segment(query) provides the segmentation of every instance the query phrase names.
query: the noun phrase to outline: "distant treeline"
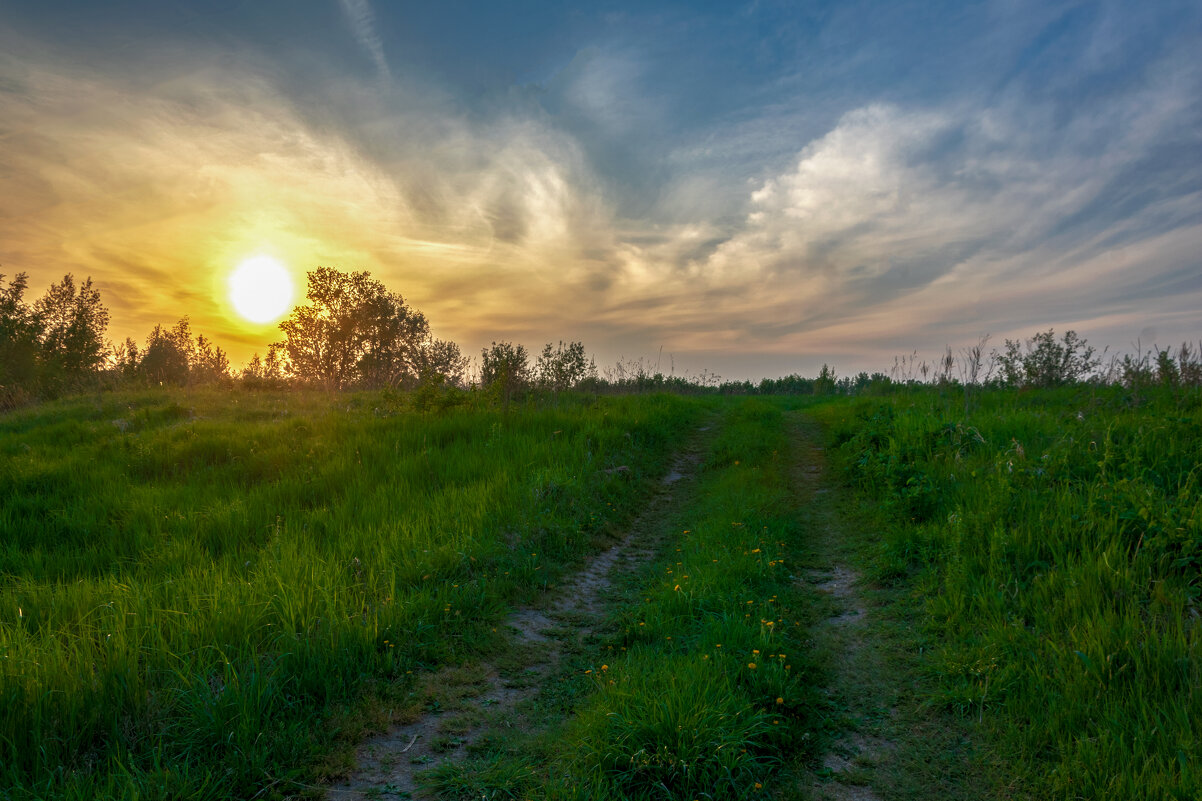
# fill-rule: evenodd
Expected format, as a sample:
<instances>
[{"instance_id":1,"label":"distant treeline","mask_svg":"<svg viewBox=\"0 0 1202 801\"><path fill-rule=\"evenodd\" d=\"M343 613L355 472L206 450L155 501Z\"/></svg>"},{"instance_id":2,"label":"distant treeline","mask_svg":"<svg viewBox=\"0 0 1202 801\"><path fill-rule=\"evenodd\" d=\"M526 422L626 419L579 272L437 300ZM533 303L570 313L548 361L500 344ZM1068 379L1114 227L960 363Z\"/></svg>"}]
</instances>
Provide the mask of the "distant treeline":
<instances>
[{"instance_id":1,"label":"distant treeline","mask_svg":"<svg viewBox=\"0 0 1202 801\"><path fill-rule=\"evenodd\" d=\"M297 306L279 326L283 336L239 370L232 369L226 352L202 334L194 334L187 316L170 327L155 325L142 345L130 337L117 345L104 339L110 316L90 278L78 285L70 273L32 304L25 300L28 278L21 272L6 284L0 273L0 410L73 392L131 385L224 385L251 388L320 387L331 391L390 388L418 391L421 402L455 403L460 393L478 390L507 405L516 396L574 390L598 393L667 392L686 394L857 395L884 394L918 384L972 387L1051 387L1086 382L1123 385L1137 391L1148 386L1191 387L1202 385L1202 347L1157 348L1107 359L1071 330L1058 339L1051 329L1024 341L1006 339L1002 348L987 349L988 336L956 354L950 347L934 362L919 359L916 353L896 359L890 371L841 376L825 363L813 379L796 374L758 381L725 381L707 370L698 375L666 374L646 360L622 361L600 372L581 342L548 343L533 360L524 345L496 340L481 352L478 362L464 355L456 343L432 337L427 318L365 271L348 273L321 266L308 274L307 304Z\"/></svg>"}]
</instances>

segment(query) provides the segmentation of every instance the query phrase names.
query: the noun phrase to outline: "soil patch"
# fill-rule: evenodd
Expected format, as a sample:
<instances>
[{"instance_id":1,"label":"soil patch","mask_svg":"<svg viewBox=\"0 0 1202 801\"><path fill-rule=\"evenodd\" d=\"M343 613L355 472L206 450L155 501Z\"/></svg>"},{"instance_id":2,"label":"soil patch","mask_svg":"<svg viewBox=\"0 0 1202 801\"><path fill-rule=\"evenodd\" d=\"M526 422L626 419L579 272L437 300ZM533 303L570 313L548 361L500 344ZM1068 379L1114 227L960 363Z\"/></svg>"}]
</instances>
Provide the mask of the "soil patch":
<instances>
[{"instance_id":1,"label":"soil patch","mask_svg":"<svg viewBox=\"0 0 1202 801\"><path fill-rule=\"evenodd\" d=\"M845 710L839 722L844 727L810 778L810 788L816 798L832 801L880 801L880 797L872 787L875 768L898 748L874 723L882 711L856 686L863 675L880 672L882 668L868 625L869 604L862 590L861 576L843 560L837 529L829 523L835 512L822 506L831 503L831 493L820 485L825 466L823 449L799 434L796 441L799 456L794 473L794 484L803 502L811 506L814 566L798 578L829 598L832 614L815 628L814 637L831 655L832 683L828 690L832 708Z\"/></svg>"}]
</instances>

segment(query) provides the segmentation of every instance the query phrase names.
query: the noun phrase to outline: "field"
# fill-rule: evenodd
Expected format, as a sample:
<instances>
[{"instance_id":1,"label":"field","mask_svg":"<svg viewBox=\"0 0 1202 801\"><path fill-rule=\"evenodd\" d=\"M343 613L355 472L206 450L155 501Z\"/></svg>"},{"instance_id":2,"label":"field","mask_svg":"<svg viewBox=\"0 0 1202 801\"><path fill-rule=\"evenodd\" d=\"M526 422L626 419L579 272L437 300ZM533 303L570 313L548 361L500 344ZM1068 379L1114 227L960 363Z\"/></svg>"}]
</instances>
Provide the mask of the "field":
<instances>
[{"instance_id":1,"label":"field","mask_svg":"<svg viewBox=\"0 0 1202 801\"><path fill-rule=\"evenodd\" d=\"M417 410L406 395L164 390L82 396L0 416L0 798L403 798L820 798L860 790L870 798L1197 798L1200 785L1199 568L1202 564L1202 411L1195 395L1088 387L1022 393L925 387L883 397L552 396L495 408L481 399L434 411Z\"/></svg>"}]
</instances>

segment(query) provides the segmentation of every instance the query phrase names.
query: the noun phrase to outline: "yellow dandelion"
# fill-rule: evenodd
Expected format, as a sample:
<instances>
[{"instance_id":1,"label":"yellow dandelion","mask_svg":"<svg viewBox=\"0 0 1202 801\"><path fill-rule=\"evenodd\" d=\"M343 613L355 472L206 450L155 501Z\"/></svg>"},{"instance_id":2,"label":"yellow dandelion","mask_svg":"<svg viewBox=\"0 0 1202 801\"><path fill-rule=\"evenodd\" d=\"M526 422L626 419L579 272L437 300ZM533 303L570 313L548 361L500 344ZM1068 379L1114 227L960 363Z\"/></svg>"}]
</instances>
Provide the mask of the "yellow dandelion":
<instances>
[{"instance_id":1,"label":"yellow dandelion","mask_svg":"<svg viewBox=\"0 0 1202 801\"><path fill-rule=\"evenodd\" d=\"M747 666L748 666L749 669L754 670L758 667L757 666L755 662L749 662Z\"/></svg>"}]
</instances>

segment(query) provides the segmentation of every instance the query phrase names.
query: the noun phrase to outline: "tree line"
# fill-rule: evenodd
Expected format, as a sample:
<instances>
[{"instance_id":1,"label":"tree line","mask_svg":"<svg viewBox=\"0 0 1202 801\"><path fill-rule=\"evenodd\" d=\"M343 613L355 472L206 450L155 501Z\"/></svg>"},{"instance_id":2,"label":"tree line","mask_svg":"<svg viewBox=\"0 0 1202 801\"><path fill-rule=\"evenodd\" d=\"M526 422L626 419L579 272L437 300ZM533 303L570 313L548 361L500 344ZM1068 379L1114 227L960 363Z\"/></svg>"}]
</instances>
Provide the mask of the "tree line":
<instances>
[{"instance_id":1,"label":"tree line","mask_svg":"<svg viewBox=\"0 0 1202 801\"><path fill-rule=\"evenodd\" d=\"M1071 329L1058 338L1051 329L1024 341L1006 339L1002 348L987 350L987 336L957 354L949 347L938 361L919 360L917 354L896 358L891 372L840 377L825 363L816 378L794 375L759 381L725 381L707 370L698 376L667 375L643 360L619 362L602 376L581 342L548 343L533 359L523 344L496 340L481 351L477 373L470 375L471 361L454 342L433 337L426 316L365 271L347 272L321 266L307 274L306 304L299 305L278 325L283 336L237 371L232 369L226 352L203 334L194 333L186 316L170 327L155 325L142 344L129 337L116 346L104 339L110 316L90 278L80 283L69 273L32 304L25 300L29 277L20 272L7 282L0 273L0 409L91 387L125 383L155 385L241 384L250 387L316 386L332 391L386 388L419 389L426 394L477 387L507 406L514 397L531 391L656 392L744 394L881 394L917 384L975 387L1045 388L1085 382L1120 384L1136 390L1149 386L1188 387L1202 386L1202 348L1153 349L1108 360Z\"/></svg>"},{"instance_id":2,"label":"tree line","mask_svg":"<svg viewBox=\"0 0 1202 801\"><path fill-rule=\"evenodd\" d=\"M471 382L468 359L456 343L432 336L427 317L367 273L320 267L308 273L306 303L297 306L279 326L283 338L269 345L264 356L256 353L240 371L232 370L227 353L203 334L194 333L188 316L170 326L156 325L142 343L130 337L115 345L104 338L111 317L90 277L79 285L70 273L32 304L27 301L28 275L20 272L7 282L0 273L0 409L72 391L117 383L159 385L243 384L251 387L314 386L330 390L431 387L466 388ZM532 363L524 346L504 341L482 350L478 384L507 401L515 394L535 388L558 392L574 388L597 373L581 342L548 344Z\"/></svg>"}]
</instances>

